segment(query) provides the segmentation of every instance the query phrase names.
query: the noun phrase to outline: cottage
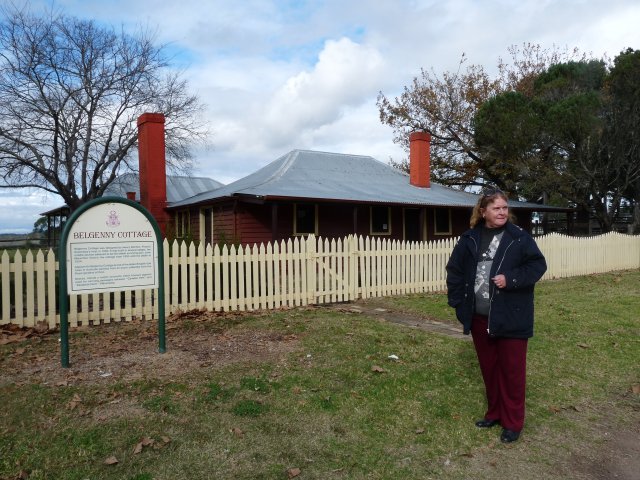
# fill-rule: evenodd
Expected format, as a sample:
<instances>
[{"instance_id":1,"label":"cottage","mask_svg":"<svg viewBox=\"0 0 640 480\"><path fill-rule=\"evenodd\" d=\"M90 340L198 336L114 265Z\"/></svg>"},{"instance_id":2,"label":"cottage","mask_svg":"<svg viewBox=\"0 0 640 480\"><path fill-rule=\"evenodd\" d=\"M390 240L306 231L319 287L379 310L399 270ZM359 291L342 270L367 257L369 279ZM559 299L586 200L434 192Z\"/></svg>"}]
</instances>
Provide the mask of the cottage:
<instances>
[{"instance_id":1,"label":"cottage","mask_svg":"<svg viewBox=\"0 0 640 480\"><path fill-rule=\"evenodd\" d=\"M457 236L467 228L471 209L477 201L477 195L453 189L430 182L430 134L418 131L410 136L410 175L368 156L301 150L291 151L255 172L228 185L168 204L166 209L176 226L175 237L198 240L204 244L219 243L257 244L312 234L323 237L341 237L352 234L410 241L432 240ZM512 202L511 206L523 228L531 230L531 213L538 211L567 211L554 207L522 202ZM163 163L147 168L154 172L163 172ZM153 155L153 161L163 162L163 155ZM155 205L162 203L160 196Z\"/></svg>"},{"instance_id":2,"label":"cottage","mask_svg":"<svg viewBox=\"0 0 640 480\"><path fill-rule=\"evenodd\" d=\"M164 114L147 112L138 118L139 138L139 174L124 174L108 189L107 194L137 199L152 213L165 237L198 241L204 244L220 243L259 244L312 234L330 238L343 237L351 234L409 241L434 240L458 236L467 228L471 210L477 201L478 195L453 189L430 181L430 135L422 131L410 135L410 174L403 172L368 156L301 150L293 150L253 173L226 186L207 178L166 176ZM520 225L531 232L532 214L536 212L569 212L569 209L531 203L513 201L509 203ZM44 213L51 216L61 213L56 210Z\"/></svg>"}]
</instances>

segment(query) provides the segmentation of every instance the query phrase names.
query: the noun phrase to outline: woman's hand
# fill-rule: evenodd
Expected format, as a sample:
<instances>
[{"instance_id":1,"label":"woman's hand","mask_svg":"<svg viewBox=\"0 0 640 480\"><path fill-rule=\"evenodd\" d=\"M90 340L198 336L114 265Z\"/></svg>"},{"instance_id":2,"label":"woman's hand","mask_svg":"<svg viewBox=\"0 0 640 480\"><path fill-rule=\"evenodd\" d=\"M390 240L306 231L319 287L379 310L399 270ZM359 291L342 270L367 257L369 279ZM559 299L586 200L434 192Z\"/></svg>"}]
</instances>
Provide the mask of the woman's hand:
<instances>
[{"instance_id":1,"label":"woman's hand","mask_svg":"<svg viewBox=\"0 0 640 480\"><path fill-rule=\"evenodd\" d=\"M506 286L506 278L503 274L499 274L492 278L492 280L498 289L499 288L505 288Z\"/></svg>"}]
</instances>

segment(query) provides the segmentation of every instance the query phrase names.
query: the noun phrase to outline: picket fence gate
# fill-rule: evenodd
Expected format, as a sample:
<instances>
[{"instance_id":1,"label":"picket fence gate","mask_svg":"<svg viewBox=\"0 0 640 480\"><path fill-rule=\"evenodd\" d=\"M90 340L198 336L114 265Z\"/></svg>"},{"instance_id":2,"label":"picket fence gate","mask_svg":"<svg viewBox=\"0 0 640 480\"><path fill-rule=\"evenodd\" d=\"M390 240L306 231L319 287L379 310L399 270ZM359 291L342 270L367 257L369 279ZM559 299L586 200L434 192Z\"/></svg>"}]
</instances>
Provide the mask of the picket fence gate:
<instances>
[{"instance_id":1,"label":"picket fence gate","mask_svg":"<svg viewBox=\"0 0 640 480\"><path fill-rule=\"evenodd\" d=\"M378 238L349 236L341 239L326 239L310 236L278 242L249 246L206 246L164 241L165 306L167 315L197 309L216 311L245 311L344 302L364 298L442 291L446 289L446 264L457 238L425 242L405 242ZM23 255L17 251L12 262L5 250L0 257L0 324L11 323L30 328L43 321L52 329L59 323L57 287L58 266L53 249L45 253L39 249L35 254L30 251ZM548 279L618 270L640 268L640 237L611 233L596 237L580 238L551 234L536 239L547 260L549 268L543 279ZM71 326L92 325L114 322L157 318L157 290L136 290L132 291L70 295L68 319Z\"/></svg>"}]
</instances>

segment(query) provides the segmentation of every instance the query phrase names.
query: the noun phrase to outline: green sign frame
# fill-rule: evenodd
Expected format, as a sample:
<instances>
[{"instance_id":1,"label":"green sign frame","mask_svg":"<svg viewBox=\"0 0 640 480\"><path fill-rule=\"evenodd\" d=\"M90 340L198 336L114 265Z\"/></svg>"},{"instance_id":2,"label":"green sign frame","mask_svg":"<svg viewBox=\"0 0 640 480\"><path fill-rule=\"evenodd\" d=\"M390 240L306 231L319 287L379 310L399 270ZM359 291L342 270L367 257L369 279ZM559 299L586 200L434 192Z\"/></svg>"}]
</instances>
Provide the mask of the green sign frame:
<instances>
[{"instance_id":1,"label":"green sign frame","mask_svg":"<svg viewBox=\"0 0 640 480\"><path fill-rule=\"evenodd\" d=\"M61 354L61 364L63 368L69 368L68 312L69 306L67 260L67 247L69 234L73 225L80 216L95 206L110 203L124 204L137 210L145 216L153 228L155 234L158 256L158 349L159 353L166 353L165 309L164 264L163 237L157 223L148 210L135 201L118 197L102 197L87 202L73 212L64 227L58 248L59 264L59 272L58 276L59 290L60 326ZM115 291L127 290L126 287Z\"/></svg>"}]
</instances>

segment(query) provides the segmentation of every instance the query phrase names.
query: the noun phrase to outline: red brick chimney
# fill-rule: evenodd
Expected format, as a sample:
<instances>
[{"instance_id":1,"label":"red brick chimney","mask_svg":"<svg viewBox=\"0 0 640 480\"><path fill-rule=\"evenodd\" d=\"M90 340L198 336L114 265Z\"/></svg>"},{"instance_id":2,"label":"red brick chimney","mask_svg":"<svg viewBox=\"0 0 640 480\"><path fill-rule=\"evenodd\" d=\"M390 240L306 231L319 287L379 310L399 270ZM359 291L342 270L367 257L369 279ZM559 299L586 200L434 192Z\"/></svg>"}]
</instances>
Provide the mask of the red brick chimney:
<instances>
[{"instance_id":1,"label":"red brick chimney","mask_svg":"<svg viewBox=\"0 0 640 480\"><path fill-rule=\"evenodd\" d=\"M410 184L419 187L430 188L430 145L431 135L426 132L412 132L409 137L410 143Z\"/></svg>"},{"instance_id":2,"label":"red brick chimney","mask_svg":"<svg viewBox=\"0 0 640 480\"><path fill-rule=\"evenodd\" d=\"M166 180L165 135L164 129L165 117L162 113L144 113L137 120L138 131L139 170L140 180L140 202L152 215L158 224L163 236L165 236L169 216L165 209L167 203Z\"/></svg>"}]
</instances>

